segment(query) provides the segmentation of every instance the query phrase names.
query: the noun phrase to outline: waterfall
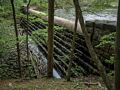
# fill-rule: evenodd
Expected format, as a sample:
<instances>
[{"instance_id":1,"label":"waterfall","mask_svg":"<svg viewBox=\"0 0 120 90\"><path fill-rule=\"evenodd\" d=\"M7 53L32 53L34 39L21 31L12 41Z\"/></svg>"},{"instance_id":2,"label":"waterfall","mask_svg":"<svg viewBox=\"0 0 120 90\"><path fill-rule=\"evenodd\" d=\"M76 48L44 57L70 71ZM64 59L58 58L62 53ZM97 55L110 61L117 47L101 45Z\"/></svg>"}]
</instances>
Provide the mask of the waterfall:
<instances>
[{"instance_id":1,"label":"waterfall","mask_svg":"<svg viewBox=\"0 0 120 90\"><path fill-rule=\"evenodd\" d=\"M45 65L41 68L44 69L44 74L47 70L47 59L46 58L43 54L38 48L38 46L31 40L33 39L28 40L32 42L29 42L29 49L33 52L31 53L35 53L33 54L38 58L39 58L40 65L41 64ZM53 76L58 79L60 79L61 78L57 71L53 68Z\"/></svg>"}]
</instances>

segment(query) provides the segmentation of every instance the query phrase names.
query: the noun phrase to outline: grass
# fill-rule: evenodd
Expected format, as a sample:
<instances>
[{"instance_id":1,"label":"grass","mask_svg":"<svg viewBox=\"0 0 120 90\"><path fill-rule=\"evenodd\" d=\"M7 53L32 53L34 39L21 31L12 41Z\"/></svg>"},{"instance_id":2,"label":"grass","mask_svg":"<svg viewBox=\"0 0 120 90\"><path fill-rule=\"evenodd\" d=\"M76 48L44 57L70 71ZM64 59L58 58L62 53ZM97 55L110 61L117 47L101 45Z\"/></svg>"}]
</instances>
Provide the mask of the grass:
<instances>
[{"instance_id":1,"label":"grass","mask_svg":"<svg viewBox=\"0 0 120 90\"><path fill-rule=\"evenodd\" d=\"M88 85L84 83L84 82L79 79L74 79L70 82L65 81L67 80L61 79L55 79L41 78L42 79L28 80L21 80L23 81L17 80L8 80L0 81L0 90L106 90L101 86L96 84L94 85ZM97 83L96 81L93 83Z\"/></svg>"}]
</instances>

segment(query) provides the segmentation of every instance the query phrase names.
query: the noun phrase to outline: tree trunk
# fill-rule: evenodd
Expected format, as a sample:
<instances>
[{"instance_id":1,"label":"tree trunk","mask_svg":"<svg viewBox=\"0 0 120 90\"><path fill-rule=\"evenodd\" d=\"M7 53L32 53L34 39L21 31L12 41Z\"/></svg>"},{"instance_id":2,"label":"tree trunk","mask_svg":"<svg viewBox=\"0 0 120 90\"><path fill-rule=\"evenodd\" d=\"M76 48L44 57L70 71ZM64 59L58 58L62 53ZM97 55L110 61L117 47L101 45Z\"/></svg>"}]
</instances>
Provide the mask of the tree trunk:
<instances>
[{"instance_id":1,"label":"tree trunk","mask_svg":"<svg viewBox=\"0 0 120 90\"><path fill-rule=\"evenodd\" d=\"M83 17L81 8L79 4L79 1L77 0L73 0L75 7L76 8L78 13L79 13L79 22L81 26L82 31L85 37L86 44L90 53L92 59L98 67L99 71L100 74L108 90L113 90L112 84L111 84L110 80L107 75L104 67L100 61L96 53L95 52L95 51L90 40L90 37L87 31L85 26Z\"/></svg>"},{"instance_id":2,"label":"tree trunk","mask_svg":"<svg viewBox=\"0 0 120 90\"><path fill-rule=\"evenodd\" d=\"M20 54L20 50L19 41L19 37L17 27L16 18L16 14L14 4L14 0L11 0L11 2L13 13L14 25L16 37L16 45L17 49L18 61L19 70L20 78L22 78L22 72L21 67Z\"/></svg>"},{"instance_id":3,"label":"tree trunk","mask_svg":"<svg viewBox=\"0 0 120 90\"><path fill-rule=\"evenodd\" d=\"M26 35L26 45L27 49L26 47L27 51L27 60L29 60L29 52L28 41L29 31L27 26ZM28 4L27 5L27 22L29 19L29 11L28 13L29 7L31 0L29 0Z\"/></svg>"},{"instance_id":4,"label":"tree trunk","mask_svg":"<svg viewBox=\"0 0 120 90\"><path fill-rule=\"evenodd\" d=\"M118 9L117 23L116 37L115 51L115 90L120 90L120 0L119 0Z\"/></svg>"},{"instance_id":5,"label":"tree trunk","mask_svg":"<svg viewBox=\"0 0 120 90\"><path fill-rule=\"evenodd\" d=\"M49 71L47 73L48 77L53 77L53 44L54 42L53 41L54 37L53 39L54 33L54 0L48 0L48 65L47 63L48 67L47 70Z\"/></svg>"},{"instance_id":6,"label":"tree trunk","mask_svg":"<svg viewBox=\"0 0 120 90\"><path fill-rule=\"evenodd\" d=\"M70 55L70 59L67 73L67 81L70 81L71 74L72 62L74 58L75 43L76 35L76 34L78 22L78 14L76 10L76 14L75 27L73 37L72 46Z\"/></svg>"}]
</instances>

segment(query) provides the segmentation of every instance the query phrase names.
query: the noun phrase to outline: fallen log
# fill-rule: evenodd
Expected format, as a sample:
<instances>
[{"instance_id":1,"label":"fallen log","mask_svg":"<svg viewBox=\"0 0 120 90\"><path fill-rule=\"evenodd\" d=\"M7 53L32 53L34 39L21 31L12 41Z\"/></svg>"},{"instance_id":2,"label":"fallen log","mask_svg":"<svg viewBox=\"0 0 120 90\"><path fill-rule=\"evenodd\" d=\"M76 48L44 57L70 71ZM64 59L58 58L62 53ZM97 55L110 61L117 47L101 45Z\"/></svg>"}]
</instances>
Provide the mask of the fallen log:
<instances>
[{"instance_id":1,"label":"fallen log","mask_svg":"<svg viewBox=\"0 0 120 90\"><path fill-rule=\"evenodd\" d=\"M75 21L73 21L66 19L60 17L54 16L54 24L64 27L72 31L74 30ZM36 15L40 15L40 18L46 21L48 21L48 17L46 13L34 10L33 8L29 8L29 13L35 14ZM78 33L82 33L81 27L79 23L78 24L77 31ZM26 7L24 6L22 10L25 10L22 12L26 13Z\"/></svg>"}]
</instances>

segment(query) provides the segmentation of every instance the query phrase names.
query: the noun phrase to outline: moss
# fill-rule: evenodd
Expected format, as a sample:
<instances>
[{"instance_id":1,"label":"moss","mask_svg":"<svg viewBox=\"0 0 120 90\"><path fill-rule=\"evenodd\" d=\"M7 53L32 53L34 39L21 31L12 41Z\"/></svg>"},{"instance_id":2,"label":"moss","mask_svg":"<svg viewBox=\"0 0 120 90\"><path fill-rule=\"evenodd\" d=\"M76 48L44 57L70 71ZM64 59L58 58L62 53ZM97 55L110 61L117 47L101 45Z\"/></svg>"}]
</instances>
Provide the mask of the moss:
<instances>
[{"instance_id":1,"label":"moss","mask_svg":"<svg viewBox=\"0 0 120 90\"><path fill-rule=\"evenodd\" d=\"M38 37L36 38L42 42L42 43L47 44L48 36L48 29L47 28L45 29L40 29L32 32L32 37ZM55 32L60 32L64 31L64 28L59 26L55 26L54 28ZM38 18L37 20L39 20ZM35 19L34 21L36 21Z\"/></svg>"}]
</instances>

